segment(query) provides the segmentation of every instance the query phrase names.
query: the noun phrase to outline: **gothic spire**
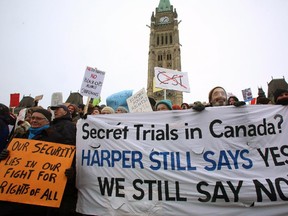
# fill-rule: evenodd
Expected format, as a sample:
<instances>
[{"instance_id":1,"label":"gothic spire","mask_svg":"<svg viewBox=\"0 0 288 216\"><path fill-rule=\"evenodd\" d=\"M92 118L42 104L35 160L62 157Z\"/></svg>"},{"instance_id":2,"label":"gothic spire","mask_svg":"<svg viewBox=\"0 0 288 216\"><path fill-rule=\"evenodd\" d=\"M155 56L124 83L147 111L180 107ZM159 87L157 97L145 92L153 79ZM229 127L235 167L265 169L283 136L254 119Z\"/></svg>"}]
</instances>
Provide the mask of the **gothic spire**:
<instances>
[{"instance_id":1,"label":"gothic spire","mask_svg":"<svg viewBox=\"0 0 288 216\"><path fill-rule=\"evenodd\" d=\"M158 12L170 11L171 9L171 5L169 0L160 0L159 4L157 10L158 8Z\"/></svg>"}]
</instances>

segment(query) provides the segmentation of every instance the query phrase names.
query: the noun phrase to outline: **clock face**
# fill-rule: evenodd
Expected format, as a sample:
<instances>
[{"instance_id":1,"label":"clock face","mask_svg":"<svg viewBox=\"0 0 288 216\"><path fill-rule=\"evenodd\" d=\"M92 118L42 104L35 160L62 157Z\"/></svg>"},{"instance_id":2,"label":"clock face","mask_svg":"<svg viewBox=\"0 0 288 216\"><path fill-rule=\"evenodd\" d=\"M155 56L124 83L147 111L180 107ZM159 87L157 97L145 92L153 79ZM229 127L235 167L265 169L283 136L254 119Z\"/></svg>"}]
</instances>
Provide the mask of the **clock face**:
<instances>
[{"instance_id":1,"label":"clock face","mask_svg":"<svg viewBox=\"0 0 288 216\"><path fill-rule=\"evenodd\" d=\"M161 24L165 24L169 22L169 18L167 16L163 16L165 17L161 17L159 20L160 25Z\"/></svg>"}]
</instances>

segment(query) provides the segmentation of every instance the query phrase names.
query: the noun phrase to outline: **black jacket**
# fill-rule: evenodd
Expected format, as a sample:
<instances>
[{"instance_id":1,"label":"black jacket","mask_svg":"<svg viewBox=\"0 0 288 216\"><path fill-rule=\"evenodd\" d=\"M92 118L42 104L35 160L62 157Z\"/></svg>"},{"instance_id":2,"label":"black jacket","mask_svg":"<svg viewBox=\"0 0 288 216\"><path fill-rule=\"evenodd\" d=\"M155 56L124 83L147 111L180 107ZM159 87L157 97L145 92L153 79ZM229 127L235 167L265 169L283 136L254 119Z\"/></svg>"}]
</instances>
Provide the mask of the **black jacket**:
<instances>
[{"instance_id":1,"label":"black jacket","mask_svg":"<svg viewBox=\"0 0 288 216\"><path fill-rule=\"evenodd\" d=\"M51 128L55 130L62 135L62 142L63 144L67 144L76 145L76 126L72 121L72 117L71 119L70 113L66 112L68 113L62 117L54 119L51 124Z\"/></svg>"}]
</instances>

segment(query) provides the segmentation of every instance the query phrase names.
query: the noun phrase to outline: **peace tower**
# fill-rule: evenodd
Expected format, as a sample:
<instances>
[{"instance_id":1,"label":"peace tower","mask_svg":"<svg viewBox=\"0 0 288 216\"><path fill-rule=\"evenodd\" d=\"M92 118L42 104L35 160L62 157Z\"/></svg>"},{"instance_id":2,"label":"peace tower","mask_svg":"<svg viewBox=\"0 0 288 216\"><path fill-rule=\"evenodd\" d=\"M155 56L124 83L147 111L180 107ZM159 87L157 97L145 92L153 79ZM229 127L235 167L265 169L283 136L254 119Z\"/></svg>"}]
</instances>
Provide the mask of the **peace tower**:
<instances>
[{"instance_id":1,"label":"peace tower","mask_svg":"<svg viewBox=\"0 0 288 216\"><path fill-rule=\"evenodd\" d=\"M171 5L169 0L160 0L159 4L155 12L156 13L152 12L151 20L150 29L150 40L149 44L148 65L147 95L153 98L157 101L164 99L164 95L165 91L162 90L153 92L154 76L154 67L161 67L181 71L181 55L179 38L178 23L179 25L176 9L173 10L173 5ZM183 101L183 93L179 91L171 90L166 90L166 99L171 100L173 104L181 105Z\"/></svg>"}]
</instances>

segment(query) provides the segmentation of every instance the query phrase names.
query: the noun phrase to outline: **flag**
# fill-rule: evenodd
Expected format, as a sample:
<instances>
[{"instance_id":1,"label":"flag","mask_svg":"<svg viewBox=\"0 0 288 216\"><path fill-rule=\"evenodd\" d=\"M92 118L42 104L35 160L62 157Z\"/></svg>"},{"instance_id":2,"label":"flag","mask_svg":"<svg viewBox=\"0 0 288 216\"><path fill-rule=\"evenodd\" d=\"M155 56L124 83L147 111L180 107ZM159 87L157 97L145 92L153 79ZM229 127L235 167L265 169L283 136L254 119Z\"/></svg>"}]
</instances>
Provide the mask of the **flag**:
<instances>
[{"instance_id":1,"label":"flag","mask_svg":"<svg viewBox=\"0 0 288 216\"><path fill-rule=\"evenodd\" d=\"M92 102L92 105L95 106L100 104L101 100L100 96L99 98L94 98Z\"/></svg>"},{"instance_id":2,"label":"flag","mask_svg":"<svg viewBox=\"0 0 288 216\"><path fill-rule=\"evenodd\" d=\"M164 89L158 88L155 86L155 76L153 79L153 93L163 90Z\"/></svg>"},{"instance_id":3,"label":"flag","mask_svg":"<svg viewBox=\"0 0 288 216\"><path fill-rule=\"evenodd\" d=\"M251 102L250 100L250 105L256 105L257 103L257 98L252 98Z\"/></svg>"}]
</instances>

